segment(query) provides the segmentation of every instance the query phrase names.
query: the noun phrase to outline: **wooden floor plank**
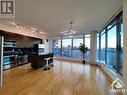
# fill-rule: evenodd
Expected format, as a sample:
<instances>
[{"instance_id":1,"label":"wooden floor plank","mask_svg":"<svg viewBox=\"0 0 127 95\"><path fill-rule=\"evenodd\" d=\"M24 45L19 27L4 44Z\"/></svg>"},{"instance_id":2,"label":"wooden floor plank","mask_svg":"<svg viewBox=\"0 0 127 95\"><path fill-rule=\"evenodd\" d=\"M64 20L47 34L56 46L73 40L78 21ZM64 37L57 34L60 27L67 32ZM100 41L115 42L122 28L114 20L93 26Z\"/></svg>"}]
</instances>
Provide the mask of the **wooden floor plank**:
<instances>
[{"instance_id":1,"label":"wooden floor plank","mask_svg":"<svg viewBox=\"0 0 127 95\"><path fill-rule=\"evenodd\" d=\"M117 95L111 92L110 91L110 85L112 82L112 80L104 73L100 67L93 66L87 65L89 64L84 65L80 63L66 61L62 61L56 60L54 62L56 65L57 66L53 68L48 71L44 71L41 69L35 70L31 68L30 64L25 65L21 66L8 70L4 71L4 84L1 88L0 86L0 95Z\"/></svg>"}]
</instances>

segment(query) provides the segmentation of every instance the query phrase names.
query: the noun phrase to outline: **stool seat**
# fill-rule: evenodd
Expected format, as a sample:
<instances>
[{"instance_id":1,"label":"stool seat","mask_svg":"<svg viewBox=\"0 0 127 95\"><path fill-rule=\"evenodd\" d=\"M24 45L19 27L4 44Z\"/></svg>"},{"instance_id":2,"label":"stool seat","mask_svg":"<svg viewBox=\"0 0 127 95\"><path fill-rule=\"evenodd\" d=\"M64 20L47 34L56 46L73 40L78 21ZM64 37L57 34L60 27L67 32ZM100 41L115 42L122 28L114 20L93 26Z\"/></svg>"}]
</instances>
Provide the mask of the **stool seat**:
<instances>
[{"instance_id":1,"label":"stool seat","mask_svg":"<svg viewBox=\"0 0 127 95\"><path fill-rule=\"evenodd\" d=\"M45 58L45 60L49 60L51 58L49 57L50 58Z\"/></svg>"}]
</instances>

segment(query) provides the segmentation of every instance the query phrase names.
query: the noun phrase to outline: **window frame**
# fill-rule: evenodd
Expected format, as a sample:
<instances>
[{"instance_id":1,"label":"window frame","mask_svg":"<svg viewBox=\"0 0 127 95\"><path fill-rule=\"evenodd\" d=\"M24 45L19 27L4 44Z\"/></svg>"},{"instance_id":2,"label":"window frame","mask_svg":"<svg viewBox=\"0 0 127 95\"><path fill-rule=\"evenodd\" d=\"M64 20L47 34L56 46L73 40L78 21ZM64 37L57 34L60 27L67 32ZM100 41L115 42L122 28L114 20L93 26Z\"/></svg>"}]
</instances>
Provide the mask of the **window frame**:
<instances>
[{"instance_id":1,"label":"window frame","mask_svg":"<svg viewBox=\"0 0 127 95\"><path fill-rule=\"evenodd\" d=\"M99 35L99 56L98 54L99 58L100 61L100 57L101 43L101 36L105 33L106 33L105 44L106 49L105 52L105 57L106 55L105 59L106 63L105 66L109 68L109 66L107 64L107 47L108 35L108 31L114 27L116 24L116 62L117 66L116 70L113 70L111 67L110 69L116 73L120 73L118 74L123 75L121 74L119 68L120 70L119 65L119 60L117 60L118 58L118 54L119 52L118 47L119 49L118 44L120 44L121 45L119 41L119 39L120 35L119 37L120 29L120 25L123 20L122 21L120 20L124 18L122 18L123 16L122 17L123 11L122 11L112 20L111 20L109 24L108 24L104 27L103 28L101 32L100 30ZM110 25L113 24L110 28L107 27ZM105 29L105 32L102 31L104 31Z\"/></svg>"}]
</instances>

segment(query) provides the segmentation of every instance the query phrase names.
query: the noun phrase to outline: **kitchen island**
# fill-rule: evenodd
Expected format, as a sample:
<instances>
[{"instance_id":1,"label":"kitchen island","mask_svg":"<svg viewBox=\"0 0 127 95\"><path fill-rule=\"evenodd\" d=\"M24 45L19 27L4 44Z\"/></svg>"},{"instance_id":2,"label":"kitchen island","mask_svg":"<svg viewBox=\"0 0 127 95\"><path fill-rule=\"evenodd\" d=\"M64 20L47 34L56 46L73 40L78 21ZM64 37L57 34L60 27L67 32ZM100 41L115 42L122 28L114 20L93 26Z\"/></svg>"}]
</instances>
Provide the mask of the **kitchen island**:
<instances>
[{"instance_id":1,"label":"kitchen island","mask_svg":"<svg viewBox=\"0 0 127 95\"><path fill-rule=\"evenodd\" d=\"M29 55L28 61L31 63L31 67L36 69L37 68L41 68L45 66L46 65L46 61L45 58L50 58L48 62L48 64L52 63L53 61L53 53L42 53L40 54L33 54Z\"/></svg>"}]
</instances>

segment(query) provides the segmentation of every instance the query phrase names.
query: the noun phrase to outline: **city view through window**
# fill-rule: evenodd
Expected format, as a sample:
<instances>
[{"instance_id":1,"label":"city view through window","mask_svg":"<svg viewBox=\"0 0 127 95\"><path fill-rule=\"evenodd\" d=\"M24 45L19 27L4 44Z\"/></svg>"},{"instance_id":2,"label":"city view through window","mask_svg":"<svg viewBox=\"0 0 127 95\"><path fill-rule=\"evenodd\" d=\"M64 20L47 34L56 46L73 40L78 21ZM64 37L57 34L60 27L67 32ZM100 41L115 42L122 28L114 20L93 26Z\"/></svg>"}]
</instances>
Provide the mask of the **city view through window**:
<instances>
[{"instance_id":1,"label":"city view through window","mask_svg":"<svg viewBox=\"0 0 127 95\"><path fill-rule=\"evenodd\" d=\"M108 25L104 28L102 32L97 33L97 53L96 57L97 61L104 64L109 68L116 72L119 72L121 75L123 71L123 26L122 17L117 17ZM83 43L87 46L89 50L85 55L85 61L86 59L88 63L89 62L90 56L90 35L85 35L83 39L83 37L68 38L54 39L53 44L53 48L54 54L57 58L58 56L62 57L66 57L78 59L82 60L82 54L79 49L80 44L84 44Z\"/></svg>"},{"instance_id":2,"label":"city view through window","mask_svg":"<svg viewBox=\"0 0 127 95\"><path fill-rule=\"evenodd\" d=\"M98 55L97 60L101 61L100 62L105 64L106 66L114 71L119 73L122 74L123 70L123 28L122 17L118 17L120 16L117 17L107 26L103 29L103 31L98 34L97 41L98 39L97 46L97 51Z\"/></svg>"},{"instance_id":3,"label":"city view through window","mask_svg":"<svg viewBox=\"0 0 127 95\"><path fill-rule=\"evenodd\" d=\"M85 35L85 42L83 42L83 37L73 38L69 38L63 39L65 38L61 39L54 39L53 43L54 49L53 47L54 55L58 57L59 56L66 57L77 58L82 59L83 55L82 57L82 54L79 49L80 44L84 44L83 43L90 49L90 35ZM88 59L89 62L89 60L90 55L89 51L85 54L85 58Z\"/></svg>"}]
</instances>

